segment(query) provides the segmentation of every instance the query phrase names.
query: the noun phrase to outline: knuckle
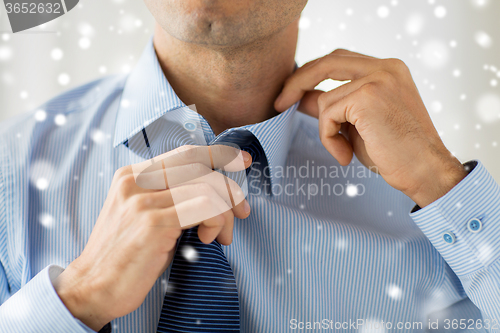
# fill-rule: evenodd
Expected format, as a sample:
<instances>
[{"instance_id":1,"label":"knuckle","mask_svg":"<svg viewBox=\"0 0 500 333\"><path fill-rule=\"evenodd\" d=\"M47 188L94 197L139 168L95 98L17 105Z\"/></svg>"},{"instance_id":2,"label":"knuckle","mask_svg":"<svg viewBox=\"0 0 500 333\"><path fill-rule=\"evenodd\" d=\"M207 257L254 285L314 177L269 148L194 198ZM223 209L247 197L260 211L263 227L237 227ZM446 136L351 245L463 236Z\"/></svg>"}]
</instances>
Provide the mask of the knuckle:
<instances>
[{"instance_id":1,"label":"knuckle","mask_svg":"<svg viewBox=\"0 0 500 333\"><path fill-rule=\"evenodd\" d=\"M131 194L135 186L135 179L133 175L129 174L117 178L116 185L118 192L122 194L123 195L127 196Z\"/></svg>"},{"instance_id":2,"label":"knuckle","mask_svg":"<svg viewBox=\"0 0 500 333\"><path fill-rule=\"evenodd\" d=\"M201 209L206 209L208 212L208 210L212 205L212 200L210 196L206 195L201 195L199 198L199 205Z\"/></svg>"},{"instance_id":3,"label":"knuckle","mask_svg":"<svg viewBox=\"0 0 500 333\"><path fill-rule=\"evenodd\" d=\"M392 74L390 72L383 70L382 70L375 73L375 77L380 81L386 81L391 79L392 78L393 78Z\"/></svg>"},{"instance_id":4,"label":"knuckle","mask_svg":"<svg viewBox=\"0 0 500 333\"><path fill-rule=\"evenodd\" d=\"M113 179L116 180L125 176L129 174L130 172L130 166L123 166L125 167L121 167L115 171Z\"/></svg>"},{"instance_id":5,"label":"knuckle","mask_svg":"<svg viewBox=\"0 0 500 333\"><path fill-rule=\"evenodd\" d=\"M133 207L134 210L138 211L142 211L146 209L150 204L151 203L151 199L146 196L142 195L135 195L130 198L129 201L130 206Z\"/></svg>"},{"instance_id":6,"label":"knuckle","mask_svg":"<svg viewBox=\"0 0 500 333\"><path fill-rule=\"evenodd\" d=\"M397 80L395 76L391 73L387 71L378 71L375 75L378 81L385 83L383 84L397 85Z\"/></svg>"},{"instance_id":7,"label":"knuckle","mask_svg":"<svg viewBox=\"0 0 500 333\"><path fill-rule=\"evenodd\" d=\"M370 98L378 95L378 91L379 89L377 85L373 82L367 82L369 83L365 83L359 90L362 96Z\"/></svg>"},{"instance_id":8,"label":"knuckle","mask_svg":"<svg viewBox=\"0 0 500 333\"><path fill-rule=\"evenodd\" d=\"M182 229L179 227L170 226L166 228L165 236L169 239L173 241L177 240L182 234ZM167 252L171 250L175 247L176 243L174 242L163 242L161 243L165 246L164 251Z\"/></svg>"},{"instance_id":9,"label":"knuckle","mask_svg":"<svg viewBox=\"0 0 500 333\"><path fill-rule=\"evenodd\" d=\"M328 97L326 93L321 93L323 94L320 94L317 101L319 109L321 110L325 110L327 108L328 104Z\"/></svg>"},{"instance_id":10,"label":"knuckle","mask_svg":"<svg viewBox=\"0 0 500 333\"><path fill-rule=\"evenodd\" d=\"M401 59L393 58L388 58L390 59L386 59L386 62L391 69L399 73L403 73L408 71L408 67L407 66Z\"/></svg>"},{"instance_id":11,"label":"knuckle","mask_svg":"<svg viewBox=\"0 0 500 333\"><path fill-rule=\"evenodd\" d=\"M332 55L336 55L341 54L346 52L347 50L342 48L338 48L331 52Z\"/></svg>"}]
</instances>

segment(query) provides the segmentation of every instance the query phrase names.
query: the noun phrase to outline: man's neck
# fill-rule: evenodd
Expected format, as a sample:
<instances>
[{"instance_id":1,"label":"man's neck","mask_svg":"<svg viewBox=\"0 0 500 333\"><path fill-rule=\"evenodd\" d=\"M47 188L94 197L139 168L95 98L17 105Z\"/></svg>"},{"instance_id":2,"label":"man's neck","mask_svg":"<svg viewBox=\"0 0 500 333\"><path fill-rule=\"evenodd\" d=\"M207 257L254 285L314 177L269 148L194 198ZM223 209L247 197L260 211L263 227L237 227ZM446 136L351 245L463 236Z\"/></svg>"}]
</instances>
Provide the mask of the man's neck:
<instances>
[{"instance_id":1,"label":"man's neck","mask_svg":"<svg viewBox=\"0 0 500 333\"><path fill-rule=\"evenodd\" d=\"M298 29L297 20L286 28L278 33L263 40L259 40L247 45L235 47L217 47L188 43L174 38L157 25L155 29L154 44L162 69L177 95L187 105L195 104L198 112L207 120L217 135L228 128L260 122L277 115L273 105L275 99L281 91L284 81L293 71Z\"/></svg>"}]
</instances>

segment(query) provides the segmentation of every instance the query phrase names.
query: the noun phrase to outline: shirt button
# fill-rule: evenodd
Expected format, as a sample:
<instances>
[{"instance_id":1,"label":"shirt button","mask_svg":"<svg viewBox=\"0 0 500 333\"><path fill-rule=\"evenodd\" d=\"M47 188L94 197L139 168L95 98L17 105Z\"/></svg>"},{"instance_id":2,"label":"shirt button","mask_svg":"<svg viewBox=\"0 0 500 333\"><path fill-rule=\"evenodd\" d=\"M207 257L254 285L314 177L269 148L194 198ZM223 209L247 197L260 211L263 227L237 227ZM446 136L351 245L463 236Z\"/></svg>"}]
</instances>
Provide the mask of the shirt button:
<instances>
[{"instance_id":1,"label":"shirt button","mask_svg":"<svg viewBox=\"0 0 500 333\"><path fill-rule=\"evenodd\" d=\"M454 234L450 231L447 231L443 233L442 237L445 243L450 244L450 245L454 243L456 239Z\"/></svg>"},{"instance_id":2,"label":"shirt button","mask_svg":"<svg viewBox=\"0 0 500 333\"><path fill-rule=\"evenodd\" d=\"M479 219L475 218L471 218L467 223L467 228L470 232L474 233L478 233L482 228L482 223Z\"/></svg>"},{"instance_id":3,"label":"shirt button","mask_svg":"<svg viewBox=\"0 0 500 333\"><path fill-rule=\"evenodd\" d=\"M184 124L184 128L189 131L194 131L196 128L196 124L195 124L192 122L187 122L185 123Z\"/></svg>"}]
</instances>

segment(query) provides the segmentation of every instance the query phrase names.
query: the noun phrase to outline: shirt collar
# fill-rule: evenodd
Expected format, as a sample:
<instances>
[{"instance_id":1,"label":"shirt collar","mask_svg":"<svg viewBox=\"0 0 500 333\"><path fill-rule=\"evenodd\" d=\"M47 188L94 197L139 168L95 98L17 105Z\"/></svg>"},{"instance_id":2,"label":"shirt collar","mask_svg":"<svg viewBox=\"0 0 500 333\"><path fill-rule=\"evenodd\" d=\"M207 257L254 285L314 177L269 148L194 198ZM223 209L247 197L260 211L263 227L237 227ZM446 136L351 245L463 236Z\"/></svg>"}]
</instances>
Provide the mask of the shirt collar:
<instances>
[{"instance_id":1,"label":"shirt collar","mask_svg":"<svg viewBox=\"0 0 500 333\"><path fill-rule=\"evenodd\" d=\"M126 80L117 115L114 133L114 147L124 143L170 111L188 107L178 97L164 75L157 56L151 39L146 48L132 72ZM276 173L279 169L284 167L294 131L294 115L299 103L296 103L286 111L272 118L262 122L229 129L215 137L212 133L207 137L211 137L210 144L216 143L233 131L244 129L250 131L259 141L265 153L270 169L271 185L277 184Z\"/></svg>"}]
</instances>

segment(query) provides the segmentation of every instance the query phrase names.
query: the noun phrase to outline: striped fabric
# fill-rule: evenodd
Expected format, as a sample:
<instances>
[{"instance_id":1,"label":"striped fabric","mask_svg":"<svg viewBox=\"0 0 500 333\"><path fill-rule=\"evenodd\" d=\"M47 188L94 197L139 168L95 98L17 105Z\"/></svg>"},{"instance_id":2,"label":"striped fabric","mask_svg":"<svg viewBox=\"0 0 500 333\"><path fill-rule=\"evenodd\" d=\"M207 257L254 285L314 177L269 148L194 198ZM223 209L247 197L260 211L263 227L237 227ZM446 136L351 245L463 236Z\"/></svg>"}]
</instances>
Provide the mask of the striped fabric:
<instances>
[{"instance_id":1,"label":"striped fabric","mask_svg":"<svg viewBox=\"0 0 500 333\"><path fill-rule=\"evenodd\" d=\"M233 273L219 243L215 240L210 244L205 244L200 241L197 235L198 227L185 230L181 238L174 258L158 326L157 333L182 332L240 332L240 323L238 294Z\"/></svg>"},{"instance_id":2,"label":"striped fabric","mask_svg":"<svg viewBox=\"0 0 500 333\"><path fill-rule=\"evenodd\" d=\"M451 332L460 330L450 321L464 319L469 332L499 331L494 321L500 319L500 191L498 185L479 161L464 180L436 202L410 214L414 203L375 174L366 170L356 159L346 167L340 166L323 147L318 137L318 121L297 112L295 107L264 122L228 130L224 135L243 129L251 132L261 143L269 165L270 196L248 182L251 216L244 220L235 219L233 244L221 247L234 273L240 304L240 326L243 333L308 331L387 332L419 332L438 319L440 327L432 332ZM165 79L151 43L130 75L109 77L84 85L47 102L38 109L0 124L0 332L18 333L33 332L92 332L70 314L53 289L52 280L82 252L105 200L114 172L120 167L146 158L130 143L159 123L178 123L177 131L151 142L151 152L158 153L200 140L213 145L222 135L215 135L206 121L200 116L203 139L182 129L189 118L183 104ZM111 322L113 332L136 333L156 333L171 268L158 279L138 310ZM482 221L482 230L471 233L466 226L471 216ZM452 232L456 240L451 246L441 239L444 232Z\"/></svg>"},{"instance_id":3,"label":"striped fabric","mask_svg":"<svg viewBox=\"0 0 500 333\"><path fill-rule=\"evenodd\" d=\"M238 295L233 273L219 243L215 241L208 245L201 242L196 235L198 227L186 230L180 240L173 262L158 327L158 333L175 332L240 332L240 323ZM264 152L260 144L253 134L247 130L236 130L220 136L214 144L224 144L247 151L252 157L252 163L243 176L253 177L253 173L259 172L264 177L259 177L259 181L265 178L261 170L267 163ZM225 174L241 186L245 183L239 179L238 173L227 173ZM158 132L149 131L150 135L159 136ZM149 138L145 134L145 140L149 142Z\"/></svg>"}]
</instances>

